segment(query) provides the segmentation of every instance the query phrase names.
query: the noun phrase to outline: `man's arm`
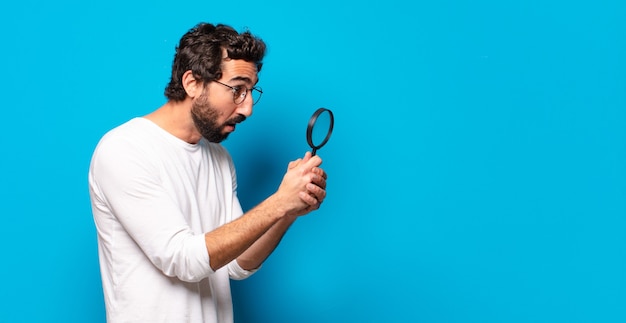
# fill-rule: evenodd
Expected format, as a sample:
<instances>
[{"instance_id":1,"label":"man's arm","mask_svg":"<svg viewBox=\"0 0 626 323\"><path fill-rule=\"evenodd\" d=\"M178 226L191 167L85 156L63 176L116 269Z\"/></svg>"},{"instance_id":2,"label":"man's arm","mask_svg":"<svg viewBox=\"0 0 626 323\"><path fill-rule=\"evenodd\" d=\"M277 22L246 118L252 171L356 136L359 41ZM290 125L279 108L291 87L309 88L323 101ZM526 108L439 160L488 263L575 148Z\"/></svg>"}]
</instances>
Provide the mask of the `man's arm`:
<instances>
[{"instance_id":1,"label":"man's arm","mask_svg":"<svg viewBox=\"0 0 626 323\"><path fill-rule=\"evenodd\" d=\"M275 249L290 226L294 223L297 218L296 216L289 216L280 220L275 224L249 248L242 254L236 258L239 265L242 268L249 271L259 268L261 265Z\"/></svg>"},{"instance_id":2,"label":"man's arm","mask_svg":"<svg viewBox=\"0 0 626 323\"><path fill-rule=\"evenodd\" d=\"M236 259L241 267L248 270L257 268L271 253L280 241L285 232L298 216L306 214L318 208L326 194L326 174L318 167L322 162L319 157L312 157L308 152L303 159L291 162L281 184L276 192L257 206L236 220L205 234L205 240L212 270L216 270Z\"/></svg>"}]
</instances>

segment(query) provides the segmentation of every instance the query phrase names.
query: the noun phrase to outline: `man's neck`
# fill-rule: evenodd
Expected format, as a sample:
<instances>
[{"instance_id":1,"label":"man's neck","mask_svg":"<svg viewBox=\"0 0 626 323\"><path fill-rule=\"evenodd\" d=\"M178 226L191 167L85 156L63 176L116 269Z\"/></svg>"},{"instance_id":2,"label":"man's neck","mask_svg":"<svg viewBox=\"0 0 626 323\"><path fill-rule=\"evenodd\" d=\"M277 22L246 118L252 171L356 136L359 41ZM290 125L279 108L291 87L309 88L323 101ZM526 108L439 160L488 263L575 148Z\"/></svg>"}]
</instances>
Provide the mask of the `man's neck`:
<instances>
[{"instance_id":1,"label":"man's neck","mask_svg":"<svg viewBox=\"0 0 626 323\"><path fill-rule=\"evenodd\" d=\"M190 109L191 107L191 103L189 99L180 102L170 101L151 113L145 116L144 117L176 137L191 144L195 144L199 142L202 137L198 132L191 117Z\"/></svg>"}]
</instances>

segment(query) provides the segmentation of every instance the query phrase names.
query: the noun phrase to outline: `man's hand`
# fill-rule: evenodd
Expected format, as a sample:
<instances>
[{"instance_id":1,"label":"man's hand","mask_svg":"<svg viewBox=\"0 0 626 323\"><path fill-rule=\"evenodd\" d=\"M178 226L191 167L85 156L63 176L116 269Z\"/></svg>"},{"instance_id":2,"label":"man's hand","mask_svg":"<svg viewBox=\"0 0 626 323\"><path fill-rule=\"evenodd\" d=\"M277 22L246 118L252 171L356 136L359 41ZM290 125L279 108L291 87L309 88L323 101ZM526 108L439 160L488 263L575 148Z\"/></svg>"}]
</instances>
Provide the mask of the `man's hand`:
<instances>
[{"instance_id":1,"label":"man's hand","mask_svg":"<svg viewBox=\"0 0 626 323\"><path fill-rule=\"evenodd\" d=\"M319 167L322 162L321 158L317 155L312 157L310 152L307 152L303 158L290 162L286 173L276 193L276 197L281 201L281 206L285 208L285 212L289 215L300 216L308 213L319 208L326 196L326 184L327 174Z\"/></svg>"}]
</instances>

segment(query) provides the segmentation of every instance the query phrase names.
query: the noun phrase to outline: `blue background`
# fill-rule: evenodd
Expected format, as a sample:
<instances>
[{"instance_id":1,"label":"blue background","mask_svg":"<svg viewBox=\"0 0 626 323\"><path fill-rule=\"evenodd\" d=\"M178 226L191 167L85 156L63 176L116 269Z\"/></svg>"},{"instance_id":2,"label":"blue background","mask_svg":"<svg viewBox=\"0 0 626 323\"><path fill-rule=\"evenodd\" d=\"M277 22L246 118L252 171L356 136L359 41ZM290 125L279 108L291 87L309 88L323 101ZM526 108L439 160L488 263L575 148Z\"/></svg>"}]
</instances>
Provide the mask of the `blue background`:
<instances>
[{"instance_id":1,"label":"blue background","mask_svg":"<svg viewBox=\"0 0 626 323\"><path fill-rule=\"evenodd\" d=\"M238 166L240 197L247 210L275 191L288 161L306 152L305 129L310 114L321 105L334 110L337 125L330 143L320 151L329 179L328 197L322 209L297 221L261 272L246 281L232 283L237 322L626 322L626 4L622 1L462 1L415 2L403 1L253 1L122 1L48 2L27 0L0 4L2 77L0 187L1 322L104 322L104 307L86 177L92 150L103 133L131 118L148 113L165 102L162 92L169 76L175 46L181 35L199 21L227 23L240 30L248 28L270 45L260 83L266 93L251 117L225 143Z\"/></svg>"}]
</instances>

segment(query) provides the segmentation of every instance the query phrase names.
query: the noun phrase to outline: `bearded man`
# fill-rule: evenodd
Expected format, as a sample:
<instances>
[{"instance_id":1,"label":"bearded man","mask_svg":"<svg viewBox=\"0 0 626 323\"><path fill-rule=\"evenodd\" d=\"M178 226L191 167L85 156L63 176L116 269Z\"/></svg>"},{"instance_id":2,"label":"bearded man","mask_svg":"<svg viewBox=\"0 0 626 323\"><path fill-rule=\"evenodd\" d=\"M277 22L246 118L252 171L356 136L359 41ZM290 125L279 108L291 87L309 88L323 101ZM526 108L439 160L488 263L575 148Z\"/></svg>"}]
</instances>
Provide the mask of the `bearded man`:
<instances>
[{"instance_id":1,"label":"bearded man","mask_svg":"<svg viewBox=\"0 0 626 323\"><path fill-rule=\"evenodd\" d=\"M244 214L238 200L235 168L230 156L221 143L251 114L263 91L257 85L266 46L264 42L247 31L240 33L228 26L200 23L182 37L176 49L170 82L164 91L168 101L150 114L132 119L108 132L99 142L93 155L89 171L89 185L93 214L98 236L98 248L107 319L111 322L233 322L233 313L229 279L244 279L253 274L273 251L289 227L298 217L319 208L326 195L326 174L320 167L322 160L310 154L289 163L283 179L276 192Z\"/></svg>"}]
</instances>

